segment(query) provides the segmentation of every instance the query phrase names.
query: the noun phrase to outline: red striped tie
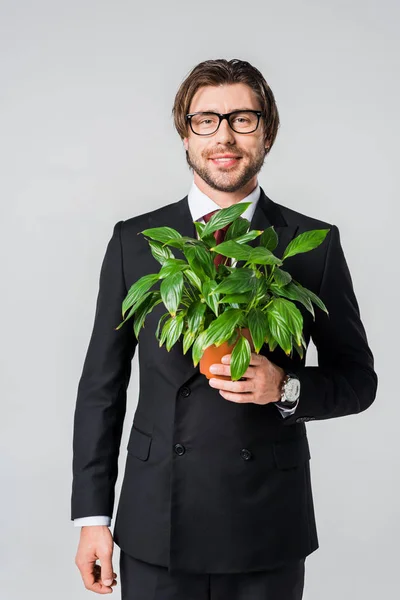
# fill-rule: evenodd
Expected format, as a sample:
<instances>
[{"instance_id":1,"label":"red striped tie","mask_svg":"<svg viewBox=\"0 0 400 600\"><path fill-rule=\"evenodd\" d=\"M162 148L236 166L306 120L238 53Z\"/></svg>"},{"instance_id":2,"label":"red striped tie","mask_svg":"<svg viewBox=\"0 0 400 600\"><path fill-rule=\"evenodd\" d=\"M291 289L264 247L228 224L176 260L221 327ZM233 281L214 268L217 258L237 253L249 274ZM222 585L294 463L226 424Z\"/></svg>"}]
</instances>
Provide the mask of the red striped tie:
<instances>
[{"instance_id":1,"label":"red striped tie","mask_svg":"<svg viewBox=\"0 0 400 600\"><path fill-rule=\"evenodd\" d=\"M224 241L226 232L229 227L230 227L231 223L229 223L222 228L215 231L213 234L216 240L216 245L221 243ZM224 256L220 254L216 254L214 257L214 264L217 266L226 260L226 264L229 266L231 263L231 259ZM214 214L221 209L217 209L210 212L203 216L205 223L207 223Z\"/></svg>"}]
</instances>

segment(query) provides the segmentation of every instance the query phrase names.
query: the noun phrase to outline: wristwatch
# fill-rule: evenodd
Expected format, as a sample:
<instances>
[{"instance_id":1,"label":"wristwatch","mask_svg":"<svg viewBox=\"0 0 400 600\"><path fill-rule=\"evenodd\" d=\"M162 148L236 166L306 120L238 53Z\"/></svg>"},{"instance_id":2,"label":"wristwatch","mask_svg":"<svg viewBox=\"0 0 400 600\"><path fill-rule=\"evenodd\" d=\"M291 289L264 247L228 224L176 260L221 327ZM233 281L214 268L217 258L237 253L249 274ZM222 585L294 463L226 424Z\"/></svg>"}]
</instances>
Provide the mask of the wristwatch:
<instances>
[{"instance_id":1,"label":"wristwatch","mask_svg":"<svg viewBox=\"0 0 400 600\"><path fill-rule=\"evenodd\" d=\"M281 390L281 398L279 402L278 400L280 406L290 408L296 403L299 398L300 394L300 381L297 375L293 373L288 372L285 377L282 383Z\"/></svg>"}]
</instances>

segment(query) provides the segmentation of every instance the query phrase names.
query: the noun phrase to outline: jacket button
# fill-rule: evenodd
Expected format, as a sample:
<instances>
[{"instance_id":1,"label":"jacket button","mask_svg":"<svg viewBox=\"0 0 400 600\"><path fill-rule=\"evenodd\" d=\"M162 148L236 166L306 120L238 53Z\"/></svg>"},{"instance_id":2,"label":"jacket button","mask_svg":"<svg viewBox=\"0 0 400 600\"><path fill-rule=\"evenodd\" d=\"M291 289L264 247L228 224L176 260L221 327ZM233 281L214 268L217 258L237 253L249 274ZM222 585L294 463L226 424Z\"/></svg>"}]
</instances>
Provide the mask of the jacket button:
<instances>
[{"instance_id":1,"label":"jacket button","mask_svg":"<svg viewBox=\"0 0 400 600\"><path fill-rule=\"evenodd\" d=\"M244 448L240 450L241 457L245 460L249 460L252 456L252 454L248 449Z\"/></svg>"},{"instance_id":2,"label":"jacket button","mask_svg":"<svg viewBox=\"0 0 400 600\"><path fill-rule=\"evenodd\" d=\"M185 447L181 444L178 443L174 445L174 449L177 454L181 456L182 455L185 453Z\"/></svg>"},{"instance_id":3,"label":"jacket button","mask_svg":"<svg viewBox=\"0 0 400 600\"><path fill-rule=\"evenodd\" d=\"M185 386L183 387L182 387L180 391L180 395L184 397L188 397L191 393L191 391L189 387Z\"/></svg>"}]
</instances>

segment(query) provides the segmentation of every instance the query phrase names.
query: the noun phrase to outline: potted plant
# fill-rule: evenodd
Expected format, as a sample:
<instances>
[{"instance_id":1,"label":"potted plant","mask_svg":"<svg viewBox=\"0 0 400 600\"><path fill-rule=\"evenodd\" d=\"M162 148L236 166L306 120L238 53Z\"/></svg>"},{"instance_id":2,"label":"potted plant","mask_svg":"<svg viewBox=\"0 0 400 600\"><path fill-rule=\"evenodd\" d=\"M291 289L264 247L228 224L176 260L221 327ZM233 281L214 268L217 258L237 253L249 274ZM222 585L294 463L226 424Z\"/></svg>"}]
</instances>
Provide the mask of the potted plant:
<instances>
[{"instance_id":1,"label":"potted plant","mask_svg":"<svg viewBox=\"0 0 400 600\"><path fill-rule=\"evenodd\" d=\"M134 331L137 338L148 314L162 301L167 310L159 320L155 334L161 347L164 343L168 352L183 335L183 354L192 348L192 361L208 377L214 376L207 367L227 353L232 353L230 365L232 381L240 379L248 368L252 351L258 353L265 342L272 352L278 344L287 355L292 355L293 346L301 357L306 346L303 334L303 316L293 301L299 302L314 316L313 303L329 315L324 303L310 290L304 287L282 268L285 259L296 254L312 250L323 242L329 229L311 230L300 234L288 244L281 259L272 254L278 243L278 237L273 226L263 230L249 230L250 222L240 216L251 203L244 202L217 211L206 224L194 222L199 239L182 235L172 227L159 227L146 229L140 232L146 237L153 255L162 266L158 273L145 275L132 284L122 304L122 322L117 326L117 330L134 315ZM224 241L216 246L213 232L229 224ZM185 259L176 258L170 248L178 248ZM244 262L240 267L227 265L228 259ZM214 260L216 253L226 258L216 267ZM252 247L248 242L259 237L258 246ZM209 352L218 353L210 357Z\"/></svg>"}]
</instances>

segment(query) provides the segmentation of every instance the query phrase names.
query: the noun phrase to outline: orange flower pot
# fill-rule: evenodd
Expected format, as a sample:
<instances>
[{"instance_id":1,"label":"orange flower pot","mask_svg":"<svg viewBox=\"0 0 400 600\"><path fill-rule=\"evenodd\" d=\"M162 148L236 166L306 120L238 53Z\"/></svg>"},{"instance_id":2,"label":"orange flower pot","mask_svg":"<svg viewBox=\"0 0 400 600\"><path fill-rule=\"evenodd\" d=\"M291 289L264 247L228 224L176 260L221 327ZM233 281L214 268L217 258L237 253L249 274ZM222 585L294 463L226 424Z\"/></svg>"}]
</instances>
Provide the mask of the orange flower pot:
<instances>
[{"instance_id":1,"label":"orange flower pot","mask_svg":"<svg viewBox=\"0 0 400 600\"><path fill-rule=\"evenodd\" d=\"M209 368L212 364L221 363L221 360L224 355L232 353L233 349L237 342L231 345L230 346L227 341L218 346L212 345L206 348L199 362L199 371L209 379L212 377L225 380L231 380L230 376L217 375L210 372ZM249 329L247 328L240 328L241 334L247 338L250 344L252 353L254 350L254 346Z\"/></svg>"}]
</instances>

